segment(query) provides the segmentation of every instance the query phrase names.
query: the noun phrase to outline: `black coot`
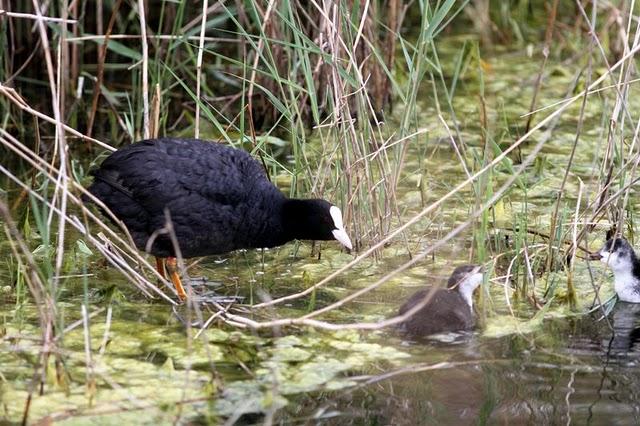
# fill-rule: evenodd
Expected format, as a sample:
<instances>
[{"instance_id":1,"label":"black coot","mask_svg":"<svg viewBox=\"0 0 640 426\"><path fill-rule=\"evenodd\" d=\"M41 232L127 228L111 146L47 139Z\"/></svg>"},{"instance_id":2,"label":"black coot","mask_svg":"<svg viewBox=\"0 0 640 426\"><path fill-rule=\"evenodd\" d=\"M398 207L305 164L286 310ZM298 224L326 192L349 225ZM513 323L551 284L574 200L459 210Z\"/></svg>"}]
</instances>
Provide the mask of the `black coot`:
<instances>
[{"instance_id":1,"label":"black coot","mask_svg":"<svg viewBox=\"0 0 640 426\"><path fill-rule=\"evenodd\" d=\"M238 249L274 247L295 239L318 240L337 240L348 248L353 248L344 227L340 209L322 199L301 200L288 198L269 181L262 166L245 151L216 143L194 139L161 138L141 141L122 148L109 156L93 174L94 181L88 190L99 199L126 225L137 247L159 258L167 258L167 268L181 298L186 296L177 275L175 260L176 252L169 235L160 231L166 226L168 212L182 257L186 258L226 253ZM162 275L161 262L157 262Z\"/></svg>"},{"instance_id":2,"label":"black coot","mask_svg":"<svg viewBox=\"0 0 640 426\"><path fill-rule=\"evenodd\" d=\"M483 280L482 268L477 265L463 265L456 268L448 280L446 288L436 289L426 288L415 293L399 308L399 315L403 315L429 297L427 304L414 313L411 317L401 324L401 329L416 337L420 337L443 332L469 330L475 326L475 320L473 310L473 292Z\"/></svg>"}]
</instances>

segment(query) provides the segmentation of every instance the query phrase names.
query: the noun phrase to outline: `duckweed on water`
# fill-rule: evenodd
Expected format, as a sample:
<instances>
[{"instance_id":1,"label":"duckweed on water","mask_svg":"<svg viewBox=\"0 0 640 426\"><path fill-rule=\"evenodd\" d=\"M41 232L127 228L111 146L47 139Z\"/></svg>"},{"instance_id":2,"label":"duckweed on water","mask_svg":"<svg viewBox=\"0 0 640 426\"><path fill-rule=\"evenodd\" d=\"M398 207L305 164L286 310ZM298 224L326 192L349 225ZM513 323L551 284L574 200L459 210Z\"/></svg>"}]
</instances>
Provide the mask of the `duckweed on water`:
<instances>
[{"instance_id":1,"label":"duckweed on water","mask_svg":"<svg viewBox=\"0 0 640 426\"><path fill-rule=\"evenodd\" d=\"M257 338L238 331L206 330L200 338L189 343L182 332L161 330L139 323L114 322L109 331L109 343L97 354L105 328L102 316L95 316L90 330L92 353L91 368L87 369L84 356L84 332L80 327L64 335L65 349L59 356L63 363L64 386L60 386L60 379L53 377L46 384L43 395L33 392L28 417L34 420L49 416L53 419L64 419L82 412L82 417L70 420L71 424L96 416L111 418L114 422L134 419L135 415L126 412L143 410L150 423L160 420L168 421L187 406L194 408L186 418L194 418L203 404L213 410L216 415L227 416L244 412L260 412L281 407L287 404L287 396L324 389L335 390L354 385L342 373L383 361L390 365L409 356L396 349L366 342L356 332L308 333L300 336L290 335L272 339ZM24 411L36 361L41 349L35 327L27 325L21 330L6 329L0 342L0 363L5 378L0 386L1 403L5 419L20 419ZM239 361L251 365L252 377L236 369ZM84 379L89 376L94 377L99 384L95 390L88 389ZM257 346L262 349L254 355ZM234 376L235 380L224 379Z\"/></svg>"},{"instance_id":2,"label":"duckweed on water","mask_svg":"<svg viewBox=\"0 0 640 426\"><path fill-rule=\"evenodd\" d=\"M37 387L42 346L38 318L31 303L14 302L15 264L0 271L3 304L0 308L0 419L19 423L31 397L28 412L30 422L55 420L73 424L121 424L215 423L247 413L281 412L284 420L300 421L328 411L337 416L343 413L369 424L397 424L426 417L447 424L469 419L505 423L570 424L572 414L577 423L608 419L611 412L628 413L629 423L638 423L638 369L630 330L637 312L616 311L613 320L620 348L609 365L608 348L614 346L604 323L584 315L596 299L593 283L600 287L600 301L612 293L610 274L600 265L590 270L582 259L574 259L571 282L575 290L575 305L569 305L568 272L562 254L548 261L546 250L559 189L564 185L556 234L570 235L579 194L582 214L593 199L609 113L607 107L612 92L603 91L586 102L581 138L566 182L565 171L581 109L577 103L493 168L484 193L481 185L466 187L370 258L307 298L255 313L255 320L296 317L362 289L421 252L462 223L514 173L539 138L550 137L533 163L491 210L486 221L474 224L410 270L403 271L384 285L320 319L342 323L379 321L396 313L401 302L417 289L446 277L456 264L495 260L496 282L486 282L477 305L483 327L476 334L444 344L432 340L424 346L403 341L393 330L364 333L345 331L332 333L309 329L280 329L256 332L213 324L208 330L185 329L165 304L147 302L112 268L104 268L99 257L70 230L66 239L71 246L62 271L77 276L89 271L86 283L92 290L84 294L82 278L63 279L56 306L63 327L80 320L80 306L86 302L92 315L86 337L82 324L62 335L49 356L43 389ZM455 57L473 41L452 37L439 44L445 89L450 92L455 121L441 100L426 92L416 100L414 126L425 131L406 143L390 223L392 230L446 194L463 179L480 168L523 134L541 58L523 50L500 52L484 59L464 57L459 74ZM265 291L273 298L302 291L352 260L351 256L324 242L321 248L296 243L276 250L239 252L223 258L207 258L188 272L217 280L224 294L241 294L249 304L258 301ZM566 97L583 65L564 62L547 70L537 106L550 105ZM410 376L362 390L352 375L405 369ZM37 262L51 262L53 247L45 245L28 219L21 224ZM393 142L407 111L396 107L386 118L382 131ZM460 363L461 367L419 374L410 370L419 363ZM325 154L318 129L305 140L305 156ZM283 172L271 178L284 190L296 190L300 177ZM631 231L639 202L633 190L626 218ZM275 136L259 136L255 142L280 147L289 143ZM429 65L425 87L437 79L438 67ZM629 96L627 108L639 111L637 96ZM451 142L466 150L462 161L455 155ZM316 187L343 201L350 202L347 195ZM596 232L610 225L609 220L598 219ZM106 309L113 308L113 317L107 328ZM10 249L8 242L0 242L3 257ZM520 250L527 246L528 264ZM448 88L454 74L457 88ZM184 136L192 136L192 129L183 129ZM580 230L587 225L578 218Z\"/></svg>"}]
</instances>

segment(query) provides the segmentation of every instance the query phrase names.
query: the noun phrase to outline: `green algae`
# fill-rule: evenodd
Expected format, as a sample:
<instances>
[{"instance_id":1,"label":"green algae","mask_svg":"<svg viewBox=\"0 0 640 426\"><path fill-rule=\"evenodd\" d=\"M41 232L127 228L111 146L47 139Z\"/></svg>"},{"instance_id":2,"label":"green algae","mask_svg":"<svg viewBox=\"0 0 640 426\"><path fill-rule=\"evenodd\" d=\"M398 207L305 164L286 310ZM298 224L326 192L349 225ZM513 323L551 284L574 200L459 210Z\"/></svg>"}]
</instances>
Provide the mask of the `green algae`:
<instances>
[{"instance_id":1,"label":"green algae","mask_svg":"<svg viewBox=\"0 0 640 426\"><path fill-rule=\"evenodd\" d=\"M21 421L31 389L29 419L34 422L48 418L65 424L84 424L98 420L103 424L159 424L196 421L215 423L218 418L280 410L301 394L312 394L354 387L351 373L405 365L420 357L431 362L448 361L449 353L435 351L426 355L423 347L400 348L401 338L393 334L344 331L331 333L305 328L301 330L284 329L273 333L236 330L216 324L194 337L198 330L185 331L166 305L146 302L112 270L99 270L98 257L80 240L74 240L74 252L65 261L66 272L82 273L77 257L85 260L96 275L90 278L90 286L102 289L114 285L132 301L101 296L98 292L87 294L90 311L111 306L115 315L108 328L104 312L89 319L90 362L87 366L85 331L81 325L59 337L58 356L63 362L63 379L57 377L50 357L42 396L35 389L34 375L39 365L42 347L36 312L32 306L13 307L11 298L12 280L3 272L2 295L7 301L0 309L5 320L0 335L0 418L12 422ZM600 287L602 301L612 294L610 273L599 265L590 272L583 261L577 261L572 274L577 303L572 309L568 304L566 267L543 271L544 257L533 258L536 285L532 292L544 308L540 309L514 292L512 284L484 283L483 289L488 298L479 308L486 312L479 339L488 339L537 333L550 318L567 318L588 312L595 297L591 273ZM294 243L278 249L237 253L218 260L207 259L191 271L192 275L204 275L222 283L224 293L246 295L249 302L257 300L258 289L276 297L301 291L351 261L353 256L338 250L332 243L322 243L320 248ZM417 254L470 217L480 197L469 186L380 251L377 260L365 260L314 295L314 305L323 306L367 286L410 259L408 250ZM404 172L399 181L397 197L402 217L394 226L411 217L430 203L440 199L466 176L453 151L430 98L424 98L417 106L420 127L429 128L429 143L409 145ZM519 216L526 216L526 225L534 231L548 232L554 201L563 182L566 163L575 135L575 128L567 125L557 128L531 168L493 209L492 227L515 234ZM378 321L394 314L402 300L426 283L442 283L455 264L478 260L470 252L474 233L471 228L416 266L341 309L320 318L342 323ZM487 59L491 68L484 80L489 116L489 132L497 138L496 146L504 148L498 137L502 126L501 105L506 105L511 122L527 112L532 94L529 85L520 87L519 75L533 75L538 67L522 54ZM564 191L564 209L573 214L582 177L587 192L597 159L602 103L589 102L585 113L586 125ZM460 136L468 148L465 167L478 171L484 151L478 120L478 100L457 96L453 106L460 120ZM79 320L84 297L81 280L67 280L58 307L66 325ZM573 74L562 67L549 77L549 90L542 93L540 105L551 104L563 96ZM519 162L508 156L491 171L495 186L508 180ZM298 316L309 311L308 299L275 309L274 317ZM467 73L460 80L466 92L476 93L477 77ZM34 255L40 260L50 256L51 247L39 246L34 232ZM291 186L293 178L287 173L274 177L281 189ZM576 105L565 112L567 118L578 116ZM494 246L489 252L490 258L504 253ZM389 124L395 125L403 111L396 111ZM531 238L527 243L543 245L546 240ZM19 313L23 319L19 326L11 322ZM263 143L279 143L280 139L263 138ZM8 251L7 243L1 242L2 251ZM516 282L525 275L521 267ZM600 236L592 245L603 243Z\"/></svg>"},{"instance_id":2,"label":"green algae","mask_svg":"<svg viewBox=\"0 0 640 426\"><path fill-rule=\"evenodd\" d=\"M104 323L97 323L98 315L90 329L92 353L91 363L87 366L84 350L82 329L74 329L64 335L64 373L67 377L65 387L56 383L55 375L45 385L43 394L32 393L28 417L34 421L49 418L72 424L80 424L88 419L106 416L106 423L135 419L135 415L127 412L142 411L149 422L170 422L172 418L182 415L195 420L200 405L206 404L208 413L217 416L229 416L240 413L264 412L284 407L288 402L287 396L316 391L325 388L335 390L354 385L343 374L348 371L363 368L373 362L391 362L408 357L397 349L363 341L358 333L350 332L292 335L274 339L257 339L252 334L214 329L204 331L200 338L188 342L184 333L164 330L138 323L113 322L109 334L110 343L99 354L96 350L105 330ZM20 331L8 329L0 341L0 370L7 379L0 384L0 404L4 418L15 421L23 415L41 347L38 341L37 328L26 326ZM251 365L252 377L232 372L239 361L238 350L253 352L256 344L263 347ZM87 376L97 384L94 389L88 388ZM229 349L230 344L240 349L234 351ZM50 365L49 373L55 369Z\"/></svg>"}]
</instances>

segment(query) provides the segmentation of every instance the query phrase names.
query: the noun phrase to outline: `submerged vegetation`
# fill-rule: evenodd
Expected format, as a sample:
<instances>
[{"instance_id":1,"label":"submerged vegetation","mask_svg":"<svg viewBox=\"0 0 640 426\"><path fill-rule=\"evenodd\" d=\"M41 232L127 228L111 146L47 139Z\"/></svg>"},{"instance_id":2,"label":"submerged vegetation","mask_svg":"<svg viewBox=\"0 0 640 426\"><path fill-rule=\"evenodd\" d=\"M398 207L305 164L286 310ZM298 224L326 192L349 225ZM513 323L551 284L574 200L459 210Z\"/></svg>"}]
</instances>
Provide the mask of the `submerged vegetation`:
<instances>
[{"instance_id":1,"label":"submerged vegetation","mask_svg":"<svg viewBox=\"0 0 640 426\"><path fill-rule=\"evenodd\" d=\"M144 411L149 422L340 422L342 401L357 389L412 372L482 366L490 379L479 419L508 418L491 399L498 366L516 359L548 319L581 317L592 308L606 316L613 305L605 302L613 292L604 269L585 260L609 235L619 232L635 242L637 166L640 160L636 54L640 47L638 6L633 2L574 2L554 0L468 1L209 2L112 0L89 2L0 1L0 211L2 267L0 278L0 420L26 423L52 421L134 421ZM115 226L80 198L91 180L87 173L111 151L138 140L167 135L215 140L251 151L264 165L271 180L290 196L327 198L342 208L355 252L338 252L336 245L295 243L273 250L247 251L182 263L182 274L206 278L189 280L197 297L180 306L170 285L135 248L124 228ZM415 365L417 347L404 345L393 326L402 320L394 316L402 299L422 285L449 274L454 265L481 262L489 273L476 306L483 339L516 336L508 349L457 359L448 348L437 350ZM396 424L399 417L382 413L383 423ZM214 291L229 301L208 297Z\"/></svg>"}]
</instances>

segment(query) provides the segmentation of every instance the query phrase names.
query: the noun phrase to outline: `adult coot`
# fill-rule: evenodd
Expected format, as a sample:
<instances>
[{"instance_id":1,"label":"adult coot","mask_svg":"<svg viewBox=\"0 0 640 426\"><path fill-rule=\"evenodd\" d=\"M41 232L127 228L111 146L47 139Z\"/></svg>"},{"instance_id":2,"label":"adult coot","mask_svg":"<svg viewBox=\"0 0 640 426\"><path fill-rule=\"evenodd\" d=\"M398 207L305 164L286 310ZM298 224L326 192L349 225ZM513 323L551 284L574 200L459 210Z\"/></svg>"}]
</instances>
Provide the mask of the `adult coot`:
<instances>
[{"instance_id":1,"label":"adult coot","mask_svg":"<svg viewBox=\"0 0 640 426\"><path fill-rule=\"evenodd\" d=\"M633 303L640 303L640 263L632 247L626 239L620 236L609 239L602 248L594 257L600 260L611 268L614 273L614 288L617 295L621 301Z\"/></svg>"},{"instance_id":2,"label":"adult coot","mask_svg":"<svg viewBox=\"0 0 640 426\"><path fill-rule=\"evenodd\" d=\"M448 280L446 288L437 289L426 288L415 293L400 307L399 314L403 315L416 306L428 299L427 303L401 325L402 330L416 337L426 336L432 334L444 332L468 330L473 328L475 324L472 295L474 291L483 280L482 266L474 265L463 265L456 268Z\"/></svg>"},{"instance_id":3,"label":"adult coot","mask_svg":"<svg viewBox=\"0 0 640 426\"><path fill-rule=\"evenodd\" d=\"M164 231L169 217L181 255L186 258L226 253L238 249L274 247L295 239L316 240L337 240L351 250L352 245L344 227L340 209L322 199L289 199L269 181L262 166L245 151L216 143L194 139L161 138L141 141L122 148L110 155L93 174L94 180L88 190L99 199L125 224L138 248L156 256L159 272L164 276L163 258L166 258L166 268L180 298L184 299L186 295L177 273L176 250L169 234Z\"/></svg>"}]
</instances>

